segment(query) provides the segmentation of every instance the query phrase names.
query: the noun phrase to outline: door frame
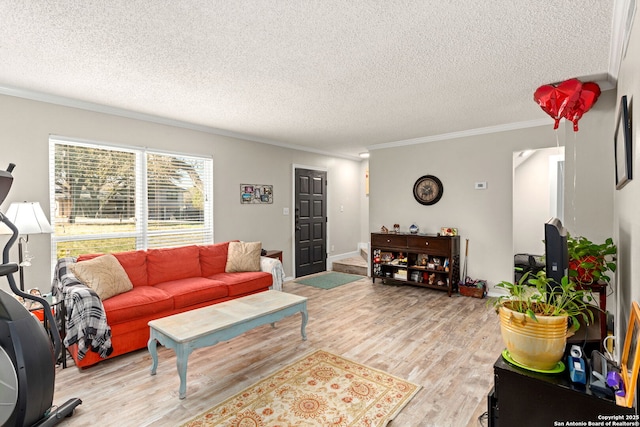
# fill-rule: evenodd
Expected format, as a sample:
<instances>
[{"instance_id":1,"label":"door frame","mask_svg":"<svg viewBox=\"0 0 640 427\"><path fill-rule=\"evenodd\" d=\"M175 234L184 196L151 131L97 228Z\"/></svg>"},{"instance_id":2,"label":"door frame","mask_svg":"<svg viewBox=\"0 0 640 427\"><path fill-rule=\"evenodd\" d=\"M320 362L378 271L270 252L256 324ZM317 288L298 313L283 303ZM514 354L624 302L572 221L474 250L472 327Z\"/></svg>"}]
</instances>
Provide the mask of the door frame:
<instances>
[{"instance_id":1,"label":"door frame","mask_svg":"<svg viewBox=\"0 0 640 427\"><path fill-rule=\"evenodd\" d=\"M327 194L326 207L326 214L327 218L326 225L326 240L325 248L327 259L330 253L330 235L329 231L330 219L329 215L330 201L328 196L329 192L328 184L329 180L329 173L327 167L312 166L293 163L291 171L291 200L290 217L291 235L292 275L296 279L296 254L295 223L296 187L296 169L304 169L325 172L327 177L326 196Z\"/></svg>"}]
</instances>

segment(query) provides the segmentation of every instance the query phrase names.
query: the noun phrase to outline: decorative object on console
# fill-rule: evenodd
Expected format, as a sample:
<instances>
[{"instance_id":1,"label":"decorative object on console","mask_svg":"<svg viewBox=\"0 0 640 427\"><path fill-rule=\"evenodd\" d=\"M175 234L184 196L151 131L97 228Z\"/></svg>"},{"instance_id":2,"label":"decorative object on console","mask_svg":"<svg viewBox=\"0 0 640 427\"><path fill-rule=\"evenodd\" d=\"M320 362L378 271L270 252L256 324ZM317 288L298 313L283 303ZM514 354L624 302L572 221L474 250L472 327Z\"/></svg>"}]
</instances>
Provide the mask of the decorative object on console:
<instances>
[{"instance_id":1,"label":"decorative object on console","mask_svg":"<svg viewBox=\"0 0 640 427\"><path fill-rule=\"evenodd\" d=\"M410 233L413 234L417 234L419 232L419 228L416 224L412 224L409 229Z\"/></svg>"},{"instance_id":2,"label":"decorative object on console","mask_svg":"<svg viewBox=\"0 0 640 427\"><path fill-rule=\"evenodd\" d=\"M383 233L388 233L389 231L387 227L383 225L381 228L380 232Z\"/></svg>"},{"instance_id":3,"label":"decorative object on console","mask_svg":"<svg viewBox=\"0 0 640 427\"><path fill-rule=\"evenodd\" d=\"M441 198L443 194L443 185L440 179L432 175L424 175L416 180L413 187L413 195L417 202L423 205L432 205L438 202Z\"/></svg>"},{"instance_id":4,"label":"decorative object on console","mask_svg":"<svg viewBox=\"0 0 640 427\"><path fill-rule=\"evenodd\" d=\"M616 178L616 189L620 189L626 185L632 178L632 162L633 158L632 151L632 125L626 95L621 97L614 139L615 176Z\"/></svg>"},{"instance_id":5,"label":"decorative object on console","mask_svg":"<svg viewBox=\"0 0 640 427\"><path fill-rule=\"evenodd\" d=\"M9 207L5 215L18 229L21 235L18 246L19 258L19 273L20 289L24 292L24 267L31 266L31 261L33 258L29 253L27 245L31 234L49 234L54 232L42 209L39 202L14 202ZM11 234L11 231L3 225L0 228L0 234Z\"/></svg>"},{"instance_id":6,"label":"decorative object on console","mask_svg":"<svg viewBox=\"0 0 640 427\"><path fill-rule=\"evenodd\" d=\"M394 231L395 233L399 233L400 231L400 225L396 223L396 224L393 225Z\"/></svg>"},{"instance_id":7,"label":"decorative object on console","mask_svg":"<svg viewBox=\"0 0 640 427\"><path fill-rule=\"evenodd\" d=\"M458 234L458 230L457 228L447 227L441 227L441 230L440 235L443 236L457 236Z\"/></svg>"},{"instance_id":8,"label":"decorative object on console","mask_svg":"<svg viewBox=\"0 0 640 427\"><path fill-rule=\"evenodd\" d=\"M510 358L524 367L540 372L553 371L559 369L565 348L570 318L574 332L580 325L579 318L588 324L594 321L590 303L593 299L589 291L580 289L564 275L560 284L550 285L554 281L547 276L545 271L541 271L534 277L526 273L516 282L501 281L496 287L505 289L509 294L495 298L492 302L500 318L501 332Z\"/></svg>"},{"instance_id":9,"label":"decorative object on console","mask_svg":"<svg viewBox=\"0 0 640 427\"><path fill-rule=\"evenodd\" d=\"M249 184L241 184L240 186L241 204L269 204L273 203L273 185Z\"/></svg>"}]
</instances>

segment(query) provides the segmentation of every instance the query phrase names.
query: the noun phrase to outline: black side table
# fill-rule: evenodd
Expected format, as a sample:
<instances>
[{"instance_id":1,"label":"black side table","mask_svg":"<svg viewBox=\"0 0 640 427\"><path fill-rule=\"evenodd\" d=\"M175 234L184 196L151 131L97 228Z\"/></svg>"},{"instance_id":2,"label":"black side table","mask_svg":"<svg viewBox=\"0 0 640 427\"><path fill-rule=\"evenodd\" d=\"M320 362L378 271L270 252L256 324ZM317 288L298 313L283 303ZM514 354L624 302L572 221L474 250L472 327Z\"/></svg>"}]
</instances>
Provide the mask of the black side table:
<instances>
[{"instance_id":1,"label":"black side table","mask_svg":"<svg viewBox=\"0 0 640 427\"><path fill-rule=\"evenodd\" d=\"M57 322L57 327L60 335L61 345L61 351L60 358L56 363L61 363L63 369L67 367L66 359L67 359L66 349L63 342L66 332L66 312L63 300L52 296L44 297L47 301L52 309L52 313ZM46 331L49 331L48 324L48 319L43 312L42 319L43 325ZM31 307L27 309L32 312L42 311L45 309L38 303L39 307Z\"/></svg>"},{"instance_id":2,"label":"black side table","mask_svg":"<svg viewBox=\"0 0 640 427\"><path fill-rule=\"evenodd\" d=\"M631 422L630 426L640 425L640 420L636 414L635 408L620 407L611 399L596 395L588 387L573 384L569 378L567 370L559 374L542 374L515 367L499 357L494 366L494 387L488 397L489 427L537 427L579 425L607 425L598 423L617 418L606 418L620 416L616 420Z\"/></svg>"}]
</instances>

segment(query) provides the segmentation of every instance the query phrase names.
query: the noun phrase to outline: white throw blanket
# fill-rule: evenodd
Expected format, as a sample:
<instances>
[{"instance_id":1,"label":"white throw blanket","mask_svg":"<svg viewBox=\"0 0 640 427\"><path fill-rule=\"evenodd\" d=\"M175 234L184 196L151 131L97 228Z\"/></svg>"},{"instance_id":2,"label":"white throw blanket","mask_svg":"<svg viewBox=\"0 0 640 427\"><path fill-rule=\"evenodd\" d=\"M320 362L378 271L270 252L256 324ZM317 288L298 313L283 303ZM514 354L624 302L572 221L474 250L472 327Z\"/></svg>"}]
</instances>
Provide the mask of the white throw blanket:
<instances>
[{"instance_id":1,"label":"white throw blanket","mask_svg":"<svg viewBox=\"0 0 640 427\"><path fill-rule=\"evenodd\" d=\"M284 281L285 276L282 264L278 259L266 257L261 257L261 271L272 273L273 281L272 285L270 289L282 291L282 285Z\"/></svg>"},{"instance_id":2,"label":"white throw blanket","mask_svg":"<svg viewBox=\"0 0 640 427\"><path fill-rule=\"evenodd\" d=\"M94 291L81 283L69 269L69 265L76 262L76 258L69 257L59 259L56 265L52 286L52 292L58 299L63 299L66 311L66 335L63 343L67 347L74 344L78 344L77 360L82 360L89 350L97 352L101 358L107 358L113 351L111 340L111 331L100 299Z\"/></svg>"}]
</instances>

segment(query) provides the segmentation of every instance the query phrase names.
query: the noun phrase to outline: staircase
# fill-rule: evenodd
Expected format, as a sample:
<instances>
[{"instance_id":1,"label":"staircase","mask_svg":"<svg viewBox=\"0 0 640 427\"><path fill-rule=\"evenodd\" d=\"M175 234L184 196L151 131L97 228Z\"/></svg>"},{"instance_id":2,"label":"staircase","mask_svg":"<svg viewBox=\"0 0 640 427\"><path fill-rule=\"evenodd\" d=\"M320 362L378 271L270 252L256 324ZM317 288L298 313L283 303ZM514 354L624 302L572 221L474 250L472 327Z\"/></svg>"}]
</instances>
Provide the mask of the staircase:
<instances>
[{"instance_id":1,"label":"staircase","mask_svg":"<svg viewBox=\"0 0 640 427\"><path fill-rule=\"evenodd\" d=\"M358 275L367 276L368 272L368 253L364 249L360 249L360 256L342 259L337 261L332 261L332 271Z\"/></svg>"}]
</instances>

